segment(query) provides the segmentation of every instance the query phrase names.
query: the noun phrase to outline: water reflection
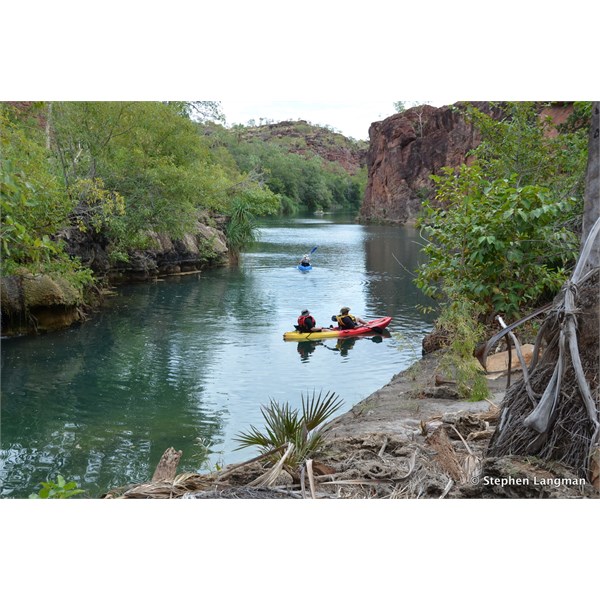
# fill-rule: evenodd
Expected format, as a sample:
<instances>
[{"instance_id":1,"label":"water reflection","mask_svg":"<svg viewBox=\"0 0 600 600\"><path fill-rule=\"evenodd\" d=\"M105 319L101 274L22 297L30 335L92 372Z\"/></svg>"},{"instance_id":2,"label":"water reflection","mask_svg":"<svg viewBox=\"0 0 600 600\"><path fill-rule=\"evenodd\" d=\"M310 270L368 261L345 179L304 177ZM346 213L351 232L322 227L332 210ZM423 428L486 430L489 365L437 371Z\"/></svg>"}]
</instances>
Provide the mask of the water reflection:
<instances>
[{"instance_id":1,"label":"water reflection","mask_svg":"<svg viewBox=\"0 0 600 600\"><path fill-rule=\"evenodd\" d=\"M384 338L390 338L391 334L388 330L384 330L381 334L370 336L364 336L337 338L332 338L325 340L318 340L302 341L297 343L297 351L300 357L301 362L308 362L311 356L319 346L320 347L339 353L343 357L347 357L358 341L366 340L378 344L382 342Z\"/></svg>"},{"instance_id":2,"label":"water reflection","mask_svg":"<svg viewBox=\"0 0 600 600\"><path fill-rule=\"evenodd\" d=\"M310 356L315 350L317 346L322 343L319 341L303 341L297 343L297 351L300 356L301 362L307 362Z\"/></svg>"},{"instance_id":3,"label":"water reflection","mask_svg":"<svg viewBox=\"0 0 600 600\"><path fill-rule=\"evenodd\" d=\"M186 322L173 319L181 311L193 315L199 300L199 287L173 279L166 284L145 285L122 288L119 296L92 321L79 327L38 337L2 340L2 404L1 409L2 443L0 474L0 495L10 496L62 474L96 495L101 481L103 490L130 482L146 480L166 448L174 445L185 450L182 468L192 471L207 452L195 444L199 436L215 444L222 440L222 424L227 411L213 405L203 392L207 386L206 376L215 360L214 350L186 332ZM192 366L199 363L203 365L200 370Z\"/></svg>"},{"instance_id":4,"label":"water reflection","mask_svg":"<svg viewBox=\"0 0 600 600\"><path fill-rule=\"evenodd\" d=\"M271 398L297 406L307 389L335 390L348 410L420 356L420 342L434 316L423 317L414 307L424 300L394 256L412 270L418 258L413 234L400 228L364 227L352 222L336 223L331 220L274 220L262 229L263 238L245 254L237 267L119 289L111 304L80 327L35 338L2 340L0 497L24 497L38 489L38 482L62 475L79 483L93 498L113 487L150 479L161 454L170 446L183 451L180 471L201 469L209 445L209 464L240 462L254 456L252 450L237 452L234 436L264 421L260 408ZM303 308L310 307L318 326L325 326L344 303L365 319L388 315L393 319L384 335L286 342L281 339ZM319 248L312 256L316 268L306 277L293 266L298 257L314 246Z\"/></svg>"}]
</instances>

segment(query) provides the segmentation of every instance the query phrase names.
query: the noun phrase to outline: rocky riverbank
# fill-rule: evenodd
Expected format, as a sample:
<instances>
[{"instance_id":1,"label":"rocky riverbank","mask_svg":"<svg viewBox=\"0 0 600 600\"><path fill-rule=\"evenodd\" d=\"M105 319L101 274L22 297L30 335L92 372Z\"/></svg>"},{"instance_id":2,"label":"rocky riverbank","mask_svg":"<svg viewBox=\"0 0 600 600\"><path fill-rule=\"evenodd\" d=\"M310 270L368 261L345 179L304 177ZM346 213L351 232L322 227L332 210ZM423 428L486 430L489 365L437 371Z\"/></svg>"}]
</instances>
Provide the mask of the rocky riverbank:
<instances>
[{"instance_id":1,"label":"rocky riverbank","mask_svg":"<svg viewBox=\"0 0 600 600\"><path fill-rule=\"evenodd\" d=\"M325 426L324 432L326 444L320 454L306 464L299 483L279 467L267 469L261 461L255 459L239 465L229 465L220 471L206 476L194 473L174 474L180 455L173 448L166 452L151 482L109 492L105 498L315 498L327 499L492 498L598 498L598 492L562 465L543 463L531 457L485 458L487 444L497 424L506 387L507 375L489 377L488 382L490 395L487 401L469 402L460 400L451 382L441 382L438 374L439 352L424 357L408 369L398 374L386 385ZM511 376L515 386L520 376L514 371Z\"/></svg>"},{"instance_id":2,"label":"rocky riverbank","mask_svg":"<svg viewBox=\"0 0 600 600\"><path fill-rule=\"evenodd\" d=\"M17 274L1 278L0 286L1 326L2 336L8 337L42 333L65 328L86 319L89 313L100 305L109 286L123 283L148 281L165 276L182 275L225 265L229 259L227 240L223 232L224 224L207 214L201 214L193 232L177 239L151 232L147 234L152 243L148 249L131 251L128 256L118 261L111 260L111 249L109 239L91 229L82 231L76 227L65 229L60 236L69 254L79 258L83 266L89 268L94 273L95 283L84 290L78 289L63 277L34 274L24 269Z\"/></svg>"},{"instance_id":3,"label":"rocky riverbank","mask_svg":"<svg viewBox=\"0 0 600 600\"><path fill-rule=\"evenodd\" d=\"M533 457L485 457L488 443L497 425L506 390L507 374L487 378L490 395L487 401L469 402L458 400L452 384L441 383L438 375L439 353L434 353L423 358L406 371L398 374L385 386L330 423L327 429L327 444L320 459L335 471L335 481L356 481L355 487L362 487L360 495L346 487L347 497L404 498L567 498L599 497L598 492L577 475L561 464L538 461ZM511 372L512 385L517 385L521 377L519 372ZM375 480L370 486L365 483L370 479Z\"/></svg>"}]
</instances>

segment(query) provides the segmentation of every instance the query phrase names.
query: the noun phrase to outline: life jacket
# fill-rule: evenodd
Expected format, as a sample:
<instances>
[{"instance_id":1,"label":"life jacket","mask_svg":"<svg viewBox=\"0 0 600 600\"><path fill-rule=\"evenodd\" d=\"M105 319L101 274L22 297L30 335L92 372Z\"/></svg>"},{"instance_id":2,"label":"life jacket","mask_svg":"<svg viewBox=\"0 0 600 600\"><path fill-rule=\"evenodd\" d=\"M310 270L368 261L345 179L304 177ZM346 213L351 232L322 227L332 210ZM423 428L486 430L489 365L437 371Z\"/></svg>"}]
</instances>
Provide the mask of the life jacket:
<instances>
[{"instance_id":1,"label":"life jacket","mask_svg":"<svg viewBox=\"0 0 600 600\"><path fill-rule=\"evenodd\" d=\"M315 319L310 315L301 315L298 319L298 325L299 331L306 332L310 332L313 327L315 327L316 323Z\"/></svg>"},{"instance_id":2,"label":"life jacket","mask_svg":"<svg viewBox=\"0 0 600 600\"><path fill-rule=\"evenodd\" d=\"M343 322L343 318L345 317L349 317L353 322L355 327L357 325L356 318L356 317L348 313L349 314L341 315L337 315L336 317L338 324L341 329L347 329L351 328L349 327Z\"/></svg>"}]
</instances>

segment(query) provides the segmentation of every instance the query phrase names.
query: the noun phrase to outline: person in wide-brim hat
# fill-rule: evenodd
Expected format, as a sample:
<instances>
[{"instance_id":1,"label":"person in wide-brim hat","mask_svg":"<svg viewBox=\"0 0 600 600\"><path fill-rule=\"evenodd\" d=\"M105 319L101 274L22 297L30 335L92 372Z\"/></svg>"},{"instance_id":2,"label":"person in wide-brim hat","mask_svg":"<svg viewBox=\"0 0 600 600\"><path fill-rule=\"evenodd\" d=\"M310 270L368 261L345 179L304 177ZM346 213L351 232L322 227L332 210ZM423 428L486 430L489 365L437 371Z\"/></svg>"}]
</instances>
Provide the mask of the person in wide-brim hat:
<instances>
[{"instance_id":1,"label":"person in wide-brim hat","mask_svg":"<svg viewBox=\"0 0 600 600\"><path fill-rule=\"evenodd\" d=\"M368 323L359 317L350 314L350 307L344 306L340 310L340 314L334 317L337 322L340 329L352 329L356 328L359 324L364 325Z\"/></svg>"}]
</instances>

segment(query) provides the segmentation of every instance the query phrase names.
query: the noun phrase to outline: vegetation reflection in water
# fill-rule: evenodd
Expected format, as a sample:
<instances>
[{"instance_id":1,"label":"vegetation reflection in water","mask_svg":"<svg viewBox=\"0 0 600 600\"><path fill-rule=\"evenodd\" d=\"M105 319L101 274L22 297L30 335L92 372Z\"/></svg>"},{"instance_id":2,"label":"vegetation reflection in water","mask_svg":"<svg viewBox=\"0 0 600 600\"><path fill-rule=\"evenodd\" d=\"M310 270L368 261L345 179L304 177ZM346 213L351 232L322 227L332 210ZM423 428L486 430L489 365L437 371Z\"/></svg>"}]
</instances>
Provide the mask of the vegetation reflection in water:
<instances>
[{"instance_id":1,"label":"vegetation reflection in water","mask_svg":"<svg viewBox=\"0 0 600 600\"><path fill-rule=\"evenodd\" d=\"M106 308L80 327L35 338L2 340L2 439L1 494L5 497L25 497L39 490L39 482L54 479L58 474L75 481L89 493L78 497L97 497L109 488L149 479L163 451L170 446L183 451L179 469L193 471L223 463L237 462L256 455L251 448L237 451L236 434L263 423L261 408L273 400L300 407L302 393L332 389L343 400L342 412L379 388L420 356L420 342L434 317L421 314L416 305L427 303L407 274L420 259L417 233L409 229L367 226L325 218L274 220L261 229L260 241L245 253L238 267L121 288ZM282 333L292 329L302 308L309 308L320 326L326 326L344 303L363 318L391 315L390 335L344 340L323 340L318 343L283 342ZM294 268L301 256L315 246L312 272L303 273Z\"/></svg>"}]
</instances>

